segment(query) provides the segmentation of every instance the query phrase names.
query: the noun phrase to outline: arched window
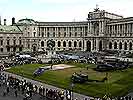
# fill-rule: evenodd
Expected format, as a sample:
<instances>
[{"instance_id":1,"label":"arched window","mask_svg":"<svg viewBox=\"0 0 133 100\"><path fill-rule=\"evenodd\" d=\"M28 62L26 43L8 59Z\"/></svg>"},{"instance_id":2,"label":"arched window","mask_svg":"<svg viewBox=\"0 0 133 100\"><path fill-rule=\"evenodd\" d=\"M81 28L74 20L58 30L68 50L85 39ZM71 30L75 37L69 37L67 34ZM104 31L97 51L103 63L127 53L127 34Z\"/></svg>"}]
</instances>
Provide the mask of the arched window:
<instances>
[{"instance_id":1,"label":"arched window","mask_svg":"<svg viewBox=\"0 0 133 100\"><path fill-rule=\"evenodd\" d=\"M82 31L80 34L81 38L82 36Z\"/></svg>"},{"instance_id":2,"label":"arched window","mask_svg":"<svg viewBox=\"0 0 133 100\"><path fill-rule=\"evenodd\" d=\"M120 51L122 48L122 43L120 41L119 46Z\"/></svg>"},{"instance_id":3,"label":"arched window","mask_svg":"<svg viewBox=\"0 0 133 100\"><path fill-rule=\"evenodd\" d=\"M129 50L132 50L132 43L130 41L129 46Z\"/></svg>"},{"instance_id":4,"label":"arched window","mask_svg":"<svg viewBox=\"0 0 133 100\"><path fill-rule=\"evenodd\" d=\"M82 47L82 42L80 41L79 43L79 47Z\"/></svg>"},{"instance_id":5,"label":"arched window","mask_svg":"<svg viewBox=\"0 0 133 100\"><path fill-rule=\"evenodd\" d=\"M109 42L109 49L112 49L112 44L113 43Z\"/></svg>"},{"instance_id":6,"label":"arched window","mask_svg":"<svg viewBox=\"0 0 133 100\"><path fill-rule=\"evenodd\" d=\"M72 35L71 31L69 34L69 37L73 36Z\"/></svg>"},{"instance_id":7,"label":"arched window","mask_svg":"<svg viewBox=\"0 0 133 100\"><path fill-rule=\"evenodd\" d=\"M50 37L50 33L48 31L47 36L48 37Z\"/></svg>"},{"instance_id":8,"label":"arched window","mask_svg":"<svg viewBox=\"0 0 133 100\"><path fill-rule=\"evenodd\" d=\"M77 47L77 43L78 42L74 41L74 47Z\"/></svg>"},{"instance_id":9,"label":"arched window","mask_svg":"<svg viewBox=\"0 0 133 100\"><path fill-rule=\"evenodd\" d=\"M114 49L117 49L117 42L114 42Z\"/></svg>"},{"instance_id":10,"label":"arched window","mask_svg":"<svg viewBox=\"0 0 133 100\"><path fill-rule=\"evenodd\" d=\"M58 42L58 47L62 46L61 45L61 42L59 40Z\"/></svg>"},{"instance_id":11,"label":"arched window","mask_svg":"<svg viewBox=\"0 0 133 100\"><path fill-rule=\"evenodd\" d=\"M63 47L66 47L66 42L64 41L63 43Z\"/></svg>"},{"instance_id":12,"label":"arched window","mask_svg":"<svg viewBox=\"0 0 133 100\"><path fill-rule=\"evenodd\" d=\"M124 50L127 50L127 43L125 41L124 46Z\"/></svg>"},{"instance_id":13,"label":"arched window","mask_svg":"<svg viewBox=\"0 0 133 100\"><path fill-rule=\"evenodd\" d=\"M44 41L41 41L41 47L44 47Z\"/></svg>"},{"instance_id":14,"label":"arched window","mask_svg":"<svg viewBox=\"0 0 133 100\"><path fill-rule=\"evenodd\" d=\"M55 32L53 32L53 37L55 37Z\"/></svg>"},{"instance_id":15,"label":"arched window","mask_svg":"<svg viewBox=\"0 0 133 100\"><path fill-rule=\"evenodd\" d=\"M77 32L75 32L75 37L77 37Z\"/></svg>"},{"instance_id":16,"label":"arched window","mask_svg":"<svg viewBox=\"0 0 133 100\"><path fill-rule=\"evenodd\" d=\"M58 34L58 37L62 36L61 35L60 31Z\"/></svg>"},{"instance_id":17,"label":"arched window","mask_svg":"<svg viewBox=\"0 0 133 100\"><path fill-rule=\"evenodd\" d=\"M69 42L69 46L70 48L72 44L70 40Z\"/></svg>"},{"instance_id":18,"label":"arched window","mask_svg":"<svg viewBox=\"0 0 133 100\"><path fill-rule=\"evenodd\" d=\"M64 32L64 37L66 37L66 32Z\"/></svg>"}]
</instances>

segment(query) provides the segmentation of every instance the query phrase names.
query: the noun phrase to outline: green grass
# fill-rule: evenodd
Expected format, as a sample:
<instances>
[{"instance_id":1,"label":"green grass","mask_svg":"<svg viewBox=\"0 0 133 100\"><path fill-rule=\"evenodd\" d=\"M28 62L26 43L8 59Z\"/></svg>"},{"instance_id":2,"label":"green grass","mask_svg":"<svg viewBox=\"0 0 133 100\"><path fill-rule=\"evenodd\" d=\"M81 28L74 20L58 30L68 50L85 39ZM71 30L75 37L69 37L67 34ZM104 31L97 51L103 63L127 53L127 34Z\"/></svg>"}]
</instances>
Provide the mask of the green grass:
<instances>
[{"instance_id":1,"label":"green grass","mask_svg":"<svg viewBox=\"0 0 133 100\"><path fill-rule=\"evenodd\" d=\"M47 65L37 64L30 64L21 66L17 66L12 68L6 71L8 71L17 74L22 75L25 77L27 77L36 80L49 84L59 87L64 88L70 89L71 80L70 79L71 75L75 72L80 72L88 74L89 79L102 80L105 76L105 72L97 72L92 69L96 66L92 64L91 64L69 63L69 65L74 65L75 67L62 70L54 71L47 71L42 74L42 75L35 78L33 78L33 73L38 67L42 66L46 66ZM105 82L89 82L82 84L75 84L74 87L74 91L80 93L91 96L99 97L103 97L106 93L110 94L110 96L120 96L125 95L128 91L129 90L133 88L133 68L129 68L129 69L122 71L120 71L108 72L108 78L109 78L108 82L104 83ZM90 69L86 70L86 66L90 67L88 68Z\"/></svg>"}]
</instances>

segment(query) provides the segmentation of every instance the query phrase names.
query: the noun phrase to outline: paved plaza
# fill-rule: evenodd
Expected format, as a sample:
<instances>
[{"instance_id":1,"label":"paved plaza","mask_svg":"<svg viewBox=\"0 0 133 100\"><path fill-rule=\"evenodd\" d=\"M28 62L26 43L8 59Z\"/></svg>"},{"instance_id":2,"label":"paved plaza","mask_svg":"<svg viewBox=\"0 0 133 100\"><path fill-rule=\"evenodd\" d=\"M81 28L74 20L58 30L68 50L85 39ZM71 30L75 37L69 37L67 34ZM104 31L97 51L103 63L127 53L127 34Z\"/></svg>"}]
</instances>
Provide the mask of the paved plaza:
<instances>
[{"instance_id":1,"label":"paved plaza","mask_svg":"<svg viewBox=\"0 0 133 100\"><path fill-rule=\"evenodd\" d=\"M63 90L60 88L58 88L51 85L46 84L33 80L19 76L8 72L3 71L5 72L1 72L8 75L12 75L12 76L21 80L26 80L27 82L31 82L33 84L37 85L39 87L44 86L45 88L59 90ZM3 97L1 93L0 100L23 100L23 98L24 96L20 94L19 94L17 98L14 96L14 92L13 91L8 95L10 96L4 97ZM90 100L88 99L93 97L89 97L81 94L75 93L73 93L73 99L81 100L85 100L83 99L88 98L87 100ZM48 100L44 98L43 99L39 97L41 97L41 96L37 94L35 94L34 96L33 94L33 99L31 100ZM0 92L1 90L3 94L4 87L2 85L2 89L1 87ZM66 100L66 98L63 99Z\"/></svg>"}]
</instances>

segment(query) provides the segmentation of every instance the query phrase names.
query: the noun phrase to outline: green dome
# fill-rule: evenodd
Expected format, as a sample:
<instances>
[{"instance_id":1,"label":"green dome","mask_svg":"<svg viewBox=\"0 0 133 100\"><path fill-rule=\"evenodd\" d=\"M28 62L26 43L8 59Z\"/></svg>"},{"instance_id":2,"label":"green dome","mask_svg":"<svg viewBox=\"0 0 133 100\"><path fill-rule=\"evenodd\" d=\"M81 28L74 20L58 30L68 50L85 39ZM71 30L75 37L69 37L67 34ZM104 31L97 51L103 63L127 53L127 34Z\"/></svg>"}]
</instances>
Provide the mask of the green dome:
<instances>
[{"instance_id":1,"label":"green dome","mask_svg":"<svg viewBox=\"0 0 133 100\"><path fill-rule=\"evenodd\" d=\"M17 24L35 24L35 21L32 19L26 19L28 18L19 20Z\"/></svg>"}]
</instances>

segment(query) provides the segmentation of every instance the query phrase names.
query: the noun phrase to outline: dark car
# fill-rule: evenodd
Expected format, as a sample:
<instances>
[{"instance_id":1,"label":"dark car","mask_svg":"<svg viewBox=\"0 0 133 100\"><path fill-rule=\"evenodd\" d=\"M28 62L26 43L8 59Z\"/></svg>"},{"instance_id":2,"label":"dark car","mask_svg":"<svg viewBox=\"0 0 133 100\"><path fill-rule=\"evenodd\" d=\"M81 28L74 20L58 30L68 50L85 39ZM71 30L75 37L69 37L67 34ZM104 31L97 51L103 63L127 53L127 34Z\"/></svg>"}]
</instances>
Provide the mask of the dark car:
<instances>
[{"instance_id":1,"label":"dark car","mask_svg":"<svg viewBox=\"0 0 133 100\"><path fill-rule=\"evenodd\" d=\"M83 83L87 81L88 81L88 75L76 73L73 73L72 77L71 78L74 83Z\"/></svg>"},{"instance_id":2,"label":"dark car","mask_svg":"<svg viewBox=\"0 0 133 100\"><path fill-rule=\"evenodd\" d=\"M110 64L97 64L96 70L99 71L107 71L114 70L114 66Z\"/></svg>"}]
</instances>

